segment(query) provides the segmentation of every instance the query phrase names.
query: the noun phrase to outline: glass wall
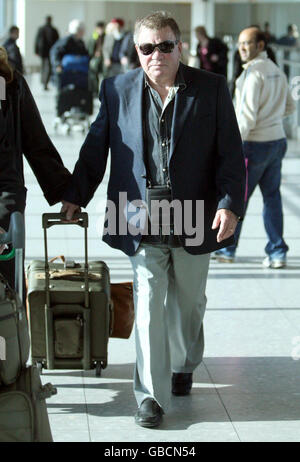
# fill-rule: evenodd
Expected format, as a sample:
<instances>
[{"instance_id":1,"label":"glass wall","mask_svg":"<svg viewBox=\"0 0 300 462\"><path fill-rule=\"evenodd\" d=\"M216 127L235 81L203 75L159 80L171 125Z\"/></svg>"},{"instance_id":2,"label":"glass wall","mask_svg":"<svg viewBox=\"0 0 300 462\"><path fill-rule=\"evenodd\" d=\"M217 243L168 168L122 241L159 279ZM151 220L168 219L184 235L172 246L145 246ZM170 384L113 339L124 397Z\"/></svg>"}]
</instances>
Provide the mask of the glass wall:
<instances>
[{"instance_id":1,"label":"glass wall","mask_svg":"<svg viewBox=\"0 0 300 462\"><path fill-rule=\"evenodd\" d=\"M6 19L7 15L6 6L7 8L6 2L7 4L6 0L0 0L0 37L2 37L4 35L6 26Z\"/></svg>"}]
</instances>

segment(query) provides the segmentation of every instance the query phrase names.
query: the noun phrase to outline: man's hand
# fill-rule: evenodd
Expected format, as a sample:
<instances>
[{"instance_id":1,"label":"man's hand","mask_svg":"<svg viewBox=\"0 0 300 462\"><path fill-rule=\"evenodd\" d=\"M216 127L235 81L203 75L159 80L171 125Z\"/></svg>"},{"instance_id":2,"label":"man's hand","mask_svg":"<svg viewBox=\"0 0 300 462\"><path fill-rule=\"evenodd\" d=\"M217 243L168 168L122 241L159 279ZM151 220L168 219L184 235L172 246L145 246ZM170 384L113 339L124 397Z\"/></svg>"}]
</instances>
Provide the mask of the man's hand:
<instances>
[{"instance_id":1,"label":"man's hand","mask_svg":"<svg viewBox=\"0 0 300 462\"><path fill-rule=\"evenodd\" d=\"M236 226L237 226L238 220L237 216L231 211L227 209L219 209L216 214L213 222L212 229L215 229L219 227L219 231L217 237L217 242L219 243L224 240L230 237L234 234Z\"/></svg>"},{"instance_id":2,"label":"man's hand","mask_svg":"<svg viewBox=\"0 0 300 462\"><path fill-rule=\"evenodd\" d=\"M217 54L213 54L210 56L210 60L213 62L218 62L219 60L219 56Z\"/></svg>"},{"instance_id":3,"label":"man's hand","mask_svg":"<svg viewBox=\"0 0 300 462\"><path fill-rule=\"evenodd\" d=\"M66 220L69 222L77 222L77 220L72 220L73 214L76 212L80 213L81 212L81 208L79 206L66 201L62 200L62 207L60 213L66 213Z\"/></svg>"},{"instance_id":4,"label":"man's hand","mask_svg":"<svg viewBox=\"0 0 300 462\"><path fill-rule=\"evenodd\" d=\"M126 67L127 66L129 62L128 57L124 56L121 58L121 64Z\"/></svg>"}]
</instances>

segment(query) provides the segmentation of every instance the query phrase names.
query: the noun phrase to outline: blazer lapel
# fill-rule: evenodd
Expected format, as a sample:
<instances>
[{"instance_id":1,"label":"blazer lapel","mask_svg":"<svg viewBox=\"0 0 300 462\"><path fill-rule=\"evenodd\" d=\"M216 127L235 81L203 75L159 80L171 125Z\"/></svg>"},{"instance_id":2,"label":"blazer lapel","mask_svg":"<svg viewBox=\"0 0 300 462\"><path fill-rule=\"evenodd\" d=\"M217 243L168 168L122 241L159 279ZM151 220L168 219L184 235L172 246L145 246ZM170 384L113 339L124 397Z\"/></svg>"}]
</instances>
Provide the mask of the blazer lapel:
<instances>
[{"instance_id":1,"label":"blazer lapel","mask_svg":"<svg viewBox=\"0 0 300 462\"><path fill-rule=\"evenodd\" d=\"M178 91L175 97L174 111L173 115L172 126L172 134L170 146L170 151L169 162L175 150L177 142L181 135L186 120L189 114L194 103L196 94L198 93L198 89L194 88L191 82L187 82L187 88Z\"/></svg>"},{"instance_id":2,"label":"blazer lapel","mask_svg":"<svg viewBox=\"0 0 300 462\"><path fill-rule=\"evenodd\" d=\"M126 116L129 122L134 128L134 142L136 146L135 152L139 159L144 163L143 129L142 121L143 119L143 96L144 74L142 70L136 77L133 81L131 86L125 90L124 95L127 113ZM143 164L144 169L145 171L145 167Z\"/></svg>"}]
</instances>

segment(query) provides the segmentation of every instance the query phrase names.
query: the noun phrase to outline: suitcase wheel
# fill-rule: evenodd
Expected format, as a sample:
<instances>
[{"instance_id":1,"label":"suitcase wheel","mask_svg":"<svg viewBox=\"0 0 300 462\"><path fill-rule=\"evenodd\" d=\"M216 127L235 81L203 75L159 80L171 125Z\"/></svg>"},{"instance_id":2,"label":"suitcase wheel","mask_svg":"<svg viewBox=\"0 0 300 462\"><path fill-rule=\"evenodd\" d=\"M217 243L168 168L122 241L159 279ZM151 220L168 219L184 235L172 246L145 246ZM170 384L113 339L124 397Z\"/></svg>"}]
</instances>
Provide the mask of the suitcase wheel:
<instances>
[{"instance_id":1,"label":"suitcase wheel","mask_svg":"<svg viewBox=\"0 0 300 462\"><path fill-rule=\"evenodd\" d=\"M97 361L96 364L96 374L95 372L96 377L101 377L102 371L103 368L104 370L107 366L107 361Z\"/></svg>"},{"instance_id":2,"label":"suitcase wheel","mask_svg":"<svg viewBox=\"0 0 300 462\"><path fill-rule=\"evenodd\" d=\"M43 373L43 363L39 362L37 362L36 365L40 375L44 374Z\"/></svg>"},{"instance_id":3,"label":"suitcase wheel","mask_svg":"<svg viewBox=\"0 0 300 462\"><path fill-rule=\"evenodd\" d=\"M96 377L101 377L102 367L102 362L97 362L96 365L96 371L95 373Z\"/></svg>"}]
</instances>

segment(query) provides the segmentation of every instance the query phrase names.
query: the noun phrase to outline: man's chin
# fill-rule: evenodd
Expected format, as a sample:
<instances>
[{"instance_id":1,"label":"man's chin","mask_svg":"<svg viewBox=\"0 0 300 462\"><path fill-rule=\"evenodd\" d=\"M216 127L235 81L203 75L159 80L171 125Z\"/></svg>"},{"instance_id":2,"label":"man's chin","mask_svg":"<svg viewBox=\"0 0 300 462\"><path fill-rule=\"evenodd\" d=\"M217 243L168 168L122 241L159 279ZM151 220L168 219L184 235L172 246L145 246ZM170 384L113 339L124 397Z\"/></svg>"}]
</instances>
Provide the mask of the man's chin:
<instances>
[{"instance_id":1,"label":"man's chin","mask_svg":"<svg viewBox=\"0 0 300 462\"><path fill-rule=\"evenodd\" d=\"M164 69L161 67L157 66L150 68L150 74L157 76L159 75L163 75L164 73Z\"/></svg>"},{"instance_id":2,"label":"man's chin","mask_svg":"<svg viewBox=\"0 0 300 462\"><path fill-rule=\"evenodd\" d=\"M160 71L164 69L166 66L162 65L151 65L150 68L152 70Z\"/></svg>"}]
</instances>

